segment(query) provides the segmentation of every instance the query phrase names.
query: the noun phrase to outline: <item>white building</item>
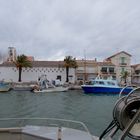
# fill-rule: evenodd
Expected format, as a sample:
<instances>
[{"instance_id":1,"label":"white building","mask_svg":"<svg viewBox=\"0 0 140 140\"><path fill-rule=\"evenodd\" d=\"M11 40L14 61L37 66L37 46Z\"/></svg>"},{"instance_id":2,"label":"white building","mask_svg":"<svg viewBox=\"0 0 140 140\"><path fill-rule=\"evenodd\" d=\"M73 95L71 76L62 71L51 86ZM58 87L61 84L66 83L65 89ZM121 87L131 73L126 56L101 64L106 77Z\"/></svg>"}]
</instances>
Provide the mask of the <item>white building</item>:
<instances>
[{"instance_id":1,"label":"white building","mask_svg":"<svg viewBox=\"0 0 140 140\"><path fill-rule=\"evenodd\" d=\"M45 76L49 81L59 79L63 83L61 84L65 83L66 79L66 70L64 66L64 62L62 61L32 61L32 68L23 68L22 71L22 82L25 82L38 81L38 78L42 77L40 76ZM18 70L14 64L10 62L5 62L2 64L0 64L0 80L4 79L5 81L9 81L18 82ZM71 68L70 67L69 74L69 82L74 83L75 81L75 69Z\"/></svg>"},{"instance_id":2,"label":"white building","mask_svg":"<svg viewBox=\"0 0 140 140\"><path fill-rule=\"evenodd\" d=\"M78 67L76 73L77 81L79 81L83 82L87 81L91 79L94 79L97 75L101 75L102 77L106 78L110 76L111 76L119 82L121 82L121 73L125 71L127 71L129 73L128 82L131 83L131 55L124 51L121 51L105 59L106 60L102 62L98 62L95 60L81 60L77 61L78 65Z\"/></svg>"},{"instance_id":3,"label":"white building","mask_svg":"<svg viewBox=\"0 0 140 140\"><path fill-rule=\"evenodd\" d=\"M8 56L7 61L10 62L17 60L16 59L16 49L13 47L8 47Z\"/></svg>"},{"instance_id":4,"label":"white building","mask_svg":"<svg viewBox=\"0 0 140 140\"><path fill-rule=\"evenodd\" d=\"M132 82L133 84L137 84L140 85L140 64L138 64L130 66L132 67Z\"/></svg>"},{"instance_id":5,"label":"white building","mask_svg":"<svg viewBox=\"0 0 140 140\"><path fill-rule=\"evenodd\" d=\"M115 65L110 62L98 62L95 60L79 60L77 61L78 67L76 71L76 77L78 84L79 82L82 83L88 81L92 79L94 79L99 75L105 78L111 76L115 78L116 78L116 76Z\"/></svg>"},{"instance_id":6,"label":"white building","mask_svg":"<svg viewBox=\"0 0 140 140\"><path fill-rule=\"evenodd\" d=\"M98 74L105 78L109 76L111 76L116 79L117 79L119 83L121 80L121 72L126 71L130 74L128 78L128 82L131 82L131 76L132 76L131 69L131 55L126 52L122 51L120 52L115 54L109 57L102 62L97 62L97 60L77 60L78 67L76 69L72 68L70 68L69 73L69 82L72 83L82 83L90 80L95 78ZM62 61L32 61L32 68L23 68L22 73L22 82L24 82L37 81L39 77L43 76L47 77L47 79L51 81L52 80L60 79L64 84L66 80L66 70L64 66L64 62ZM15 82L19 81L18 80L18 71L14 64L11 62L6 62L0 65L0 80L4 79L7 81L11 80ZM133 76L132 80L136 82L138 78ZM136 74L140 68L138 66L136 70Z\"/></svg>"},{"instance_id":7,"label":"white building","mask_svg":"<svg viewBox=\"0 0 140 140\"><path fill-rule=\"evenodd\" d=\"M121 73L125 71L127 71L129 74L128 81L130 84L131 80L131 55L128 53L124 51L120 51L122 52L119 52L107 58L106 61L109 61L115 65L116 73L116 77L119 83L121 80Z\"/></svg>"}]
</instances>

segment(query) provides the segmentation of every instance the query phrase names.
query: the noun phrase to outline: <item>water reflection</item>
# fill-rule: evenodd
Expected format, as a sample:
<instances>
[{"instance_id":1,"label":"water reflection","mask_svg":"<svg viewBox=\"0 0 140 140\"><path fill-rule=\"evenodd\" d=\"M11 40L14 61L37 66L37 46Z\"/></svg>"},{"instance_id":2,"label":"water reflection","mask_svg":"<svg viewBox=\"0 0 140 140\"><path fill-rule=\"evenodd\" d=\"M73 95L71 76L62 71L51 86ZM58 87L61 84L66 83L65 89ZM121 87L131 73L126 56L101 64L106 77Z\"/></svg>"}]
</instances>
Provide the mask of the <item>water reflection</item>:
<instances>
[{"instance_id":1,"label":"water reflection","mask_svg":"<svg viewBox=\"0 0 140 140\"><path fill-rule=\"evenodd\" d=\"M11 91L8 93L4 94L0 94L0 117L49 117L62 118L81 121L85 123L88 127L92 133L96 134L94 135L99 135L105 128L108 124L112 118L112 112L113 108L118 96L98 95L100 96L94 95L87 95L82 93L84 92L80 91L72 91L57 93L42 93L37 94L26 91L23 92Z\"/></svg>"}]
</instances>

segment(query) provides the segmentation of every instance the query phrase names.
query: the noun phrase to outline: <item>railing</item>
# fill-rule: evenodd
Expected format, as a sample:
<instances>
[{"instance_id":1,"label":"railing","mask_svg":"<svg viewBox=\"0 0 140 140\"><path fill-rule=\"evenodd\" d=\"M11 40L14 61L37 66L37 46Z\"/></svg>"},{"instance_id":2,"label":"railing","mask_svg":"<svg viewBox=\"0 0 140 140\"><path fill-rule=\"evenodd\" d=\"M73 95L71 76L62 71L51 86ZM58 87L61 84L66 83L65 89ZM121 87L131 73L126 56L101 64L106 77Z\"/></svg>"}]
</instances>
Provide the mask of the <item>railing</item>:
<instances>
[{"instance_id":1,"label":"railing","mask_svg":"<svg viewBox=\"0 0 140 140\"><path fill-rule=\"evenodd\" d=\"M140 76L140 73L133 73L133 76Z\"/></svg>"},{"instance_id":2,"label":"railing","mask_svg":"<svg viewBox=\"0 0 140 140\"><path fill-rule=\"evenodd\" d=\"M105 71L101 71L102 74L116 74L116 72L114 71L110 72L106 71L108 72Z\"/></svg>"},{"instance_id":3,"label":"railing","mask_svg":"<svg viewBox=\"0 0 140 140\"><path fill-rule=\"evenodd\" d=\"M119 65L125 65L126 67L127 63L119 63Z\"/></svg>"},{"instance_id":4,"label":"railing","mask_svg":"<svg viewBox=\"0 0 140 140\"><path fill-rule=\"evenodd\" d=\"M23 127L27 125L34 125L43 126L47 126L64 127L76 129L81 130L86 132L90 135L91 135L87 127L83 122L70 120L63 119L53 118L0 118L0 128L18 127Z\"/></svg>"}]
</instances>

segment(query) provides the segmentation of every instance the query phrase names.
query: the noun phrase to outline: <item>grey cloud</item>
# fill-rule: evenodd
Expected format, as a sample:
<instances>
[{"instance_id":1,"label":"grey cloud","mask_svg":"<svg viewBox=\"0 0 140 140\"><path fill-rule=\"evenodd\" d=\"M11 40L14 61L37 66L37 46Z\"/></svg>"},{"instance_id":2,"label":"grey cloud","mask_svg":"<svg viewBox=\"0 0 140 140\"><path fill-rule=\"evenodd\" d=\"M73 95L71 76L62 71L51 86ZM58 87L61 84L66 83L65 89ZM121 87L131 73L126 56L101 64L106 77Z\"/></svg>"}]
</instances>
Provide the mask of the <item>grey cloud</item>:
<instances>
[{"instance_id":1,"label":"grey cloud","mask_svg":"<svg viewBox=\"0 0 140 140\"><path fill-rule=\"evenodd\" d=\"M86 50L87 59L98 58L101 60L109 56L118 51L124 50L133 55L135 55L137 62L140 62L140 58L138 53L140 44L140 12L139 7L140 1L138 0L96 0L40 0L19 0L0 0L0 7L0 49L5 51L9 45L13 44L17 49L18 53L24 53L28 55L32 55L39 59L49 60L62 59L66 55L71 55L80 59L84 57L84 50Z\"/></svg>"}]
</instances>

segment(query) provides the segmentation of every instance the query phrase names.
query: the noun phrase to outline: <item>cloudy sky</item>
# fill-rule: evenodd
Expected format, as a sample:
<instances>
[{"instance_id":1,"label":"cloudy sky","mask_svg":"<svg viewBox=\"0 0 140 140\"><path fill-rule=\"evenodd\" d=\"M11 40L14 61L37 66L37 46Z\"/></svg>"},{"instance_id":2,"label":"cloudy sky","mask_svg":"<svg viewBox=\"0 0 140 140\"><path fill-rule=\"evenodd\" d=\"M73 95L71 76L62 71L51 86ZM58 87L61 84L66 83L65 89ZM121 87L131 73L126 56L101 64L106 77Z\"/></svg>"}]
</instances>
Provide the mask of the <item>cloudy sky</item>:
<instances>
[{"instance_id":1,"label":"cloudy sky","mask_svg":"<svg viewBox=\"0 0 140 140\"><path fill-rule=\"evenodd\" d=\"M132 63L140 63L140 0L0 0L0 50L3 54L7 52L9 46L16 48L18 54L23 54L33 56L38 60L63 60L65 56L70 55L78 59L82 59L86 56L87 59L94 59L101 60L114 54L120 51L126 51L132 55Z\"/></svg>"}]
</instances>

